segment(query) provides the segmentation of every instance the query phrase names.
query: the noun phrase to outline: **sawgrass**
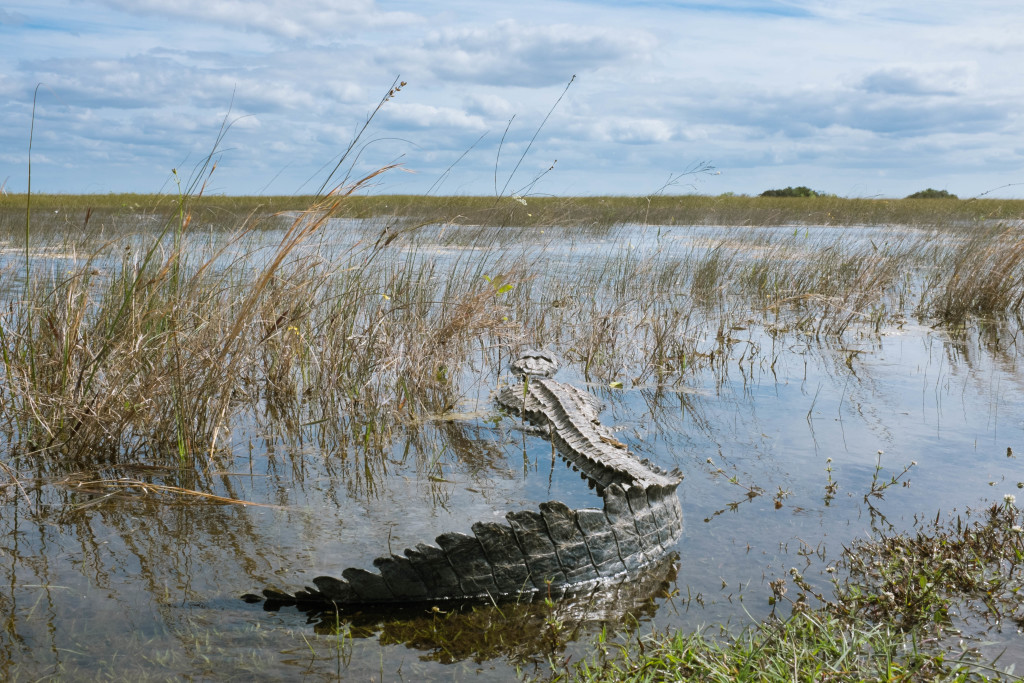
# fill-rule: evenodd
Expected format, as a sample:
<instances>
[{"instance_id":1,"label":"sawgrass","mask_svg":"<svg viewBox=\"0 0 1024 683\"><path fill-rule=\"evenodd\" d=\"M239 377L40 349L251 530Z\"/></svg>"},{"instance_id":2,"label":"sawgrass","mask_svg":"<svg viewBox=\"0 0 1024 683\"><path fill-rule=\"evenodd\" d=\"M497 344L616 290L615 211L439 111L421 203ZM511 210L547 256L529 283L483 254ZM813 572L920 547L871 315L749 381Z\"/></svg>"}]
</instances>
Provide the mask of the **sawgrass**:
<instances>
[{"instance_id":1,"label":"sawgrass","mask_svg":"<svg viewBox=\"0 0 1024 683\"><path fill-rule=\"evenodd\" d=\"M966 227L982 221L1018 221L1024 218L1024 200L994 199L869 199L830 197L784 198L690 195L635 197L516 197L376 195L351 197L339 211L340 216L356 218L405 218L420 222L451 223L465 225L603 227L625 224L754 226L802 225L903 225L927 227ZM90 221L116 225L119 217L173 214L177 209L176 195L111 194L107 195L32 195L32 204L38 215L36 229L64 225L82 226ZM195 217L203 224L230 230L249 214L270 215L278 212L303 210L316 202L316 196L201 196L191 201ZM23 227L26 196L13 194L0 197L0 234Z\"/></svg>"},{"instance_id":2,"label":"sawgrass","mask_svg":"<svg viewBox=\"0 0 1024 683\"><path fill-rule=\"evenodd\" d=\"M413 255L382 258L389 249L387 236L359 242L337 258L328 258L316 242L334 207L322 204L298 216L273 247L245 246L248 230L210 247L206 253L186 252L187 236L176 244L161 234L141 249L114 241L67 267L60 266L45 274L37 270L27 291L14 274L2 286L17 295L3 321L3 388L7 437L18 453L44 454L79 461L121 462L173 454L185 463L200 464L226 437L233 415L254 410L288 412L291 404L304 403L308 410L331 410L327 417L354 415L359 423L394 421L374 418L374 409L407 403L404 414L419 411L437 412L448 406L443 368L462 364L483 330L504 325L491 287L467 261L459 278L442 279Z\"/></svg>"},{"instance_id":3,"label":"sawgrass","mask_svg":"<svg viewBox=\"0 0 1024 683\"><path fill-rule=\"evenodd\" d=\"M739 356L748 363L774 360L758 347L734 344L733 333L755 324L771 332L840 341L850 329L873 333L913 318L927 324L960 327L975 320L1020 323L1024 292L1024 244L1019 227L977 226L965 232L896 231L881 243L838 236L728 229L694 240L684 249L665 238L642 251L628 244L629 231L613 237L625 241L603 254L571 259L558 256L558 245L572 241L573 231L430 228L406 224L347 224L334 220L351 197L329 197L267 233L257 218L247 218L236 232L213 237L197 229L191 206L157 231L88 243L69 230L33 242L47 267L34 267L27 287L16 260L0 276L8 301L0 329L3 369L1 430L17 452L119 461L172 452L181 462L200 462L226 443L235 418L271 415L338 425L352 430L344 442L373 424L372 441L382 446L395 425L418 414L450 411L472 392L465 378L492 386L505 358L526 344L553 345L590 380L679 383L688 375Z\"/></svg>"}]
</instances>

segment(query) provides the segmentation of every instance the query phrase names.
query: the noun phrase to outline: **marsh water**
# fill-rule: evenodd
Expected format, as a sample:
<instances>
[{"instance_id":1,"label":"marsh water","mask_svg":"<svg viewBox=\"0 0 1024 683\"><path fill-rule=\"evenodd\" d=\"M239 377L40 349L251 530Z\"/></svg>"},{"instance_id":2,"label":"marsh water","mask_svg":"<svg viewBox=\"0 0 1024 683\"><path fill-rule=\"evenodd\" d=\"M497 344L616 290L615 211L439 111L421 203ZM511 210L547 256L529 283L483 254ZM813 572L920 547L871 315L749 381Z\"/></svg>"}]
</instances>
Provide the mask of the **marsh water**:
<instances>
[{"instance_id":1,"label":"marsh water","mask_svg":"<svg viewBox=\"0 0 1024 683\"><path fill-rule=\"evenodd\" d=\"M631 581L552 604L415 606L390 612L315 614L241 600L268 587L291 591L350 566L372 568L372 559L519 510L557 499L575 508L599 505L599 500L542 438L516 429L517 420L501 414L490 396L508 374L482 361L461 371L459 400L447 410L408 417L375 448L373 424L347 425L344 434L310 414L277 414L267 406L238 418L230 429L229 455L203 468L177 466L172 459L118 466L118 476L152 486L111 489L103 461L61 470L21 453L7 460L21 483L0 475L0 671L6 679L99 678L494 680L547 675L551 663L586 658L601 630L742 628L770 614L768 582L795 568L825 592L843 546L882 530L909 530L920 520L952 515L1024 492L1024 372L1019 334L1012 323L988 320L948 330L914 314L852 323L838 336L781 328L770 311L732 311L724 328L707 331L706 352L719 358L669 381L623 358L619 372L594 372L564 337L540 341L569 360L557 379L587 387L607 404L601 418L634 453L686 474L678 492L686 518L683 535L668 560ZM608 262L704 251L751 233L721 228L631 226L592 232L532 231L505 242L489 229L446 226L423 230L402 256L429 265L442 280L455 265L485 259L490 273L502 259L526 259L543 272L591 262L596 277L608 277ZM751 252L769 235L879 243L909 228L762 227ZM975 625L993 653L1007 649L1004 662L1024 659L1016 631ZM325 248L343 251L359 240L359 223L340 221ZM40 250L38 269L67 269L78 255ZM245 506L191 496L163 495L160 485L248 502ZM895 478L896 482L869 499L868 492Z\"/></svg>"}]
</instances>

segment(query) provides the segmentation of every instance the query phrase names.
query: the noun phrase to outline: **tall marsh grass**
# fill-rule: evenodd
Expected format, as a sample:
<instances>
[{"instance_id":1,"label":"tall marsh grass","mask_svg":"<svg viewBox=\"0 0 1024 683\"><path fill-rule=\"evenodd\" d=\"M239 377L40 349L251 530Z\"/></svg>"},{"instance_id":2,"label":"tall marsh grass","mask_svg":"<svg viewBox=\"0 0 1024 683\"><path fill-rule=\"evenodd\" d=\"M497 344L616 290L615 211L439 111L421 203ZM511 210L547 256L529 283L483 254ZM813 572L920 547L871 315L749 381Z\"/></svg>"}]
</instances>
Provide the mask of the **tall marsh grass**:
<instances>
[{"instance_id":1,"label":"tall marsh grass","mask_svg":"<svg viewBox=\"0 0 1024 683\"><path fill-rule=\"evenodd\" d=\"M191 464L216 452L217 441L238 411L274 408L299 401L331 408L335 416L352 404L386 404L400 386L411 413L438 399L435 389L446 384L443 370L468 354L465 345L487 327L504 325L490 301L494 295L476 274L444 281L413 257L384 259L394 235L356 241L346 253L327 259L316 244L343 197L333 195L297 216L272 248L253 246L254 228L251 224L203 252L194 251L194 242L162 229L139 249L137 239L106 242L68 268L57 264L46 274L36 269L29 287L19 287L17 272L9 269L3 287L9 299L0 330L3 360L3 416L8 441L22 454L63 456L74 462L110 462L171 454ZM387 398L379 399L382 381L388 385Z\"/></svg>"},{"instance_id":2,"label":"tall marsh grass","mask_svg":"<svg viewBox=\"0 0 1024 683\"><path fill-rule=\"evenodd\" d=\"M350 197L338 210L340 216L359 219L376 218L404 219L416 223L449 223L458 225L596 227L624 225L700 226L889 225L966 229L984 222L1019 222L1024 220L1024 200L990 199L871 199L828 197L786 198L692 195L563 197L533 196L527 197L362 195ZM177 212L177 201L173 195L114 194L104 195L58 195L34 194L31 201L35 210L33 231L60 230L69 225L82 226L90 214L90 223L105 224L109 231L142 215L163 216ZM294 196L198 196L189 201L196 220L203 225L232 230L250 214L269 216L280 212L304 210L318 201L316 195ZM0 234L23 229L26 195L0 195Z\"/></svg>"},{"instance_id":3,"label":"tall marsh grass","mask_svg":"<svg viewBox=\"0 0 1024 683\"><path fill-rule=\"evenodd\" d=\"M931 316L947 325L962 325L971 317L1013 315L1019 322L1024 308L1024 237L1021 230L999 226L985 230L979 230L965 237L955 249L939 249L933 267L926 277L926 310Z\"/></svg>"},{"instance_id":4,"label":"tall marsh grass","mask_svg":"<svg viewBox=\"0 0 1024 683\"><path fill-rule=\"evenodd\" d=\"M99 465L165 458L192 467L220 458L239 419L283 419L294 428L316 423L338 443L386 446L394 429L424 416L451 411L494 386L504 362L526 344L554 346L586 379L674 385L709 367L724 372L731 363L763 366L774 361L748 328L841 343L849 333L874 334L912 318L926 324L957 326L979 318L1011 320L1019 327L1024 284L1024 245L1020 227L979 225L953 231L897 229L867 239L848 232L743 228L636 232L631 226L602 233L615 245L597 250L588 227L550 229L439 225L392 220L342 221L358 184L298 212L271 217L269 226L250 213L234 233L204 232L191 204L176 220L135 235L120 231L83 240L76 226L44 233L32 248L39 259L27 288L17 261L8 261L0 277L6 301L0 319L2 369L0 429L17 456Z\"/></svg>"}]
</instances>

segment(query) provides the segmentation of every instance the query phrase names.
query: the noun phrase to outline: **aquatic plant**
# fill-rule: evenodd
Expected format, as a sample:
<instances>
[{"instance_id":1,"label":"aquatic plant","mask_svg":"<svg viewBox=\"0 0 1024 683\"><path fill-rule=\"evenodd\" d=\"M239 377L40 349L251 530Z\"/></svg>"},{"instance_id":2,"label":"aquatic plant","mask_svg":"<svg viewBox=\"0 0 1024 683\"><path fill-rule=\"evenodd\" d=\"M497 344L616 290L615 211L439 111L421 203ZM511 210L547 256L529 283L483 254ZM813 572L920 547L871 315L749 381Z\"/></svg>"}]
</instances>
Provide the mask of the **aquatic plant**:
<instances>
[{"instance_id":1,"label":"aquatic plant","mask_svg":"<svg viewBox=\"0 0 1024 683\"><path fill-rule=\"evenodd\" d=\"M953 680L958 681L1019 680L1012 668L979 651L978 640L962 633L967 616L978 616L997 629L1004 620L1013 628L1021 627L1024 604L1021 588L1024 545L1021 513L1010 494L1003 503L947 520L920 524L916 533L886 533L855 542L828 572L834 577L832 596L817 595L795 568L789 578L801 592L794 598L789 595L786 578L770 582L774 603L790 605L790 616L772 616L737 633L707 629L689 632L633 631L615 637L604 631L595 641L595 653L582 661L555 668L549 680L599 681L694 680ZM812 595L822 604L811 606ZM961 619L954 625L953 616L958 612Z\"/></svg>"}]
</instances>

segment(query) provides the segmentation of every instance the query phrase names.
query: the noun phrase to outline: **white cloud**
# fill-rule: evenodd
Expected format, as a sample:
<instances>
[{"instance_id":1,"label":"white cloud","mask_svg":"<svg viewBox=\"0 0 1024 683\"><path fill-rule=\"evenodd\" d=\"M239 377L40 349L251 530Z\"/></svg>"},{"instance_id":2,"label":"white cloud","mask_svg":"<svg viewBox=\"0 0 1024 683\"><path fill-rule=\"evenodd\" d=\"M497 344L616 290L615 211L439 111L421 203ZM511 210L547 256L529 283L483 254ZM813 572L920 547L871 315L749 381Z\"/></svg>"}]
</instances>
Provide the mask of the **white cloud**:
<instances>
[{"instance_id":1,"label":"white cloud","mask_svg":"<svg viewBox=\"0 0 1024 683\"><path fill-rule=\"evenodd\" d=\"M595 138L604 142L635 144L666 143L675 137L674 127L665 121L653 119L617 118L607 118L600 121L593 126L592 134Z\"/></svg>"},{"instance_id":2,"label":"white cloud","mask_svg":"<svg viewBox=\"0 0 1024 683\"><path fill-rule=\"evenodd\" d=\"M490 85L540 87L566 83L572 75L594 70L604 66L643 58L654 47L655 40L650 34L621 27L602 27L585 25L526 23L506 18L491 25L449 28L431 32L419 45L396 52L398 56L422 65L440 79Z\"/></svg>"},{"instance_id":3,"label":"white cloud","mask_svg":"<svg viewBox=\"0 0 1024 683\"><path fill-rule=\"evenodd\" d=\"M190 22L200 21L213 22L230 29L261 32L287 39L303 39L331 43L361 27L401 25L421 21L415 14L400 12L381 12L372 0L263 0L256 2L249 0L176 0L172 3L161 0L98 0L102 5L135 15L169 17Z\"/></svg>"},{"instance_id":4,"label":"white cloud","mask_svg":"<svg viewBox=\"0 0 1024 683\"><path fill-rule=\"evenodd\" d=\"M425 129L439 127L452 127L477 132L484 130L486 125L483 119L478 116L468 114L464 111L448 107L439 107L416 103L406 103L398 101L393 101L388 103L382 111L381 118L387 121L392 121L413 128Z\"/></svg>"},{"instance_id":5,"label":"white cloud","mask_svg":"<svg viewBox=\"0 0 1024 683\"><path fill-rule=\"evenodd\" d=\"M894 65L875 70L864 76L859 83L859 87L869 93L879 93L895 95L954 95L970 88L973 82L972 75L972 65L965 64L948 66L932 64L933 65Z\"/></svg>"},{"instance_id":6,"label":"white cloud","mask_svg":"<svg viewBox=\"0 0 1024 683\"><path fill-rule=\"evenodd\" d=\"M468 112L478 114L489 118L506 119L517 113L517 108L506 98L490 93L472 93L463 98L464 106Z\"/></svg>"}]
</instances>

